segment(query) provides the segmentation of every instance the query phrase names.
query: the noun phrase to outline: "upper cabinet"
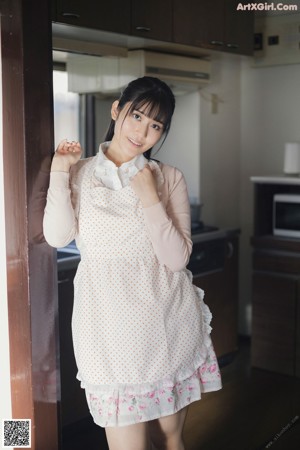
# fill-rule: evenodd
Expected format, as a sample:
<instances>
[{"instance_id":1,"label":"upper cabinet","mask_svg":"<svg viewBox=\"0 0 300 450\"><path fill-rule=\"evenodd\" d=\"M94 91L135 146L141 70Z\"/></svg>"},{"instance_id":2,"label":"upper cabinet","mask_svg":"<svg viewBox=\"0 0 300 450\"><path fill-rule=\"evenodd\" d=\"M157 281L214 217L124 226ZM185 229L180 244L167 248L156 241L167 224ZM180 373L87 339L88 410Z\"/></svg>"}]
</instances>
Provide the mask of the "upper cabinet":
<instances>
[{"instance_id":1,"label":"upper cabinet","mask_svg":"<svg viewBox=\"0 0 300 450\"><path fill-rule=\"evenodd\" d=\"M222 42L223 42L223 30L224 12L225 8L224 3L217 0L173 0L174 13L174 42L203 47L202 46L213 48Z\"/></svg>"},{"instance_id":2,"label":"upper cabinet","mask_svg":"<svg viewBox=\"0 0 300 450\"><path fill-rule=\"evenodd\" d=\"M234 0L163 0L117 0L110 2L87 0L52 0L53 8L53 21L76 26L123 34L166 42L172 44L181 44L201 48L212 49L246 55L251 55L253 51L254 15L252 11L245 11L237 10L238 1Z\"/></svg>"},{"instance_id":3,"label":"upper cabinet","mask_svg":"<svg viewBox=\"0 0 300 450\"><path fill-rule=\"evenodd\" d=\"M110 31L119 33L130 34L130 22L131 0L116 0L112 1L94 0L53 0L53 13L55 22L63 23L83 27L106 31Z\"/></svg>"},{"instance_id":4,"label":"upper cabinet","mask_svg":"<svg viewBox=\"0 0 300 450\"><path fill-rule=\"evenodd\" d=\"M252 55L254 47L254 15L253 11L249 11L237 10L237 5L240 3L235 0L225 0L224 23L224 44L228 51L235 53L247 55Z\"/></svg>"},{"instance_id":5,"label":"upper cabinet","mask_svg":"<svg viewBox=\"0 0 300 450\"><path fill-rule=\"evenodd\" d=\"M238 1L234 0L173 0L173 8L174 20L173 25L174 41L178 43L229 52L240 54L251 55L253 51L254 17L253 12L237 10Z\"/></svg>"},{"instance_id":6,"label":"upper cabinet","mask_svg":"<svg viewBox=\"0 0 300 450\"><path fill-rule=\"evenodd\" d=\"M172 6L173 0L164 0L163 2L160 0L132 0L132 16L131 31L132 35L145 37L146 38L151 38L171 42L172 40Z\"/></svg>"}]
</instances>

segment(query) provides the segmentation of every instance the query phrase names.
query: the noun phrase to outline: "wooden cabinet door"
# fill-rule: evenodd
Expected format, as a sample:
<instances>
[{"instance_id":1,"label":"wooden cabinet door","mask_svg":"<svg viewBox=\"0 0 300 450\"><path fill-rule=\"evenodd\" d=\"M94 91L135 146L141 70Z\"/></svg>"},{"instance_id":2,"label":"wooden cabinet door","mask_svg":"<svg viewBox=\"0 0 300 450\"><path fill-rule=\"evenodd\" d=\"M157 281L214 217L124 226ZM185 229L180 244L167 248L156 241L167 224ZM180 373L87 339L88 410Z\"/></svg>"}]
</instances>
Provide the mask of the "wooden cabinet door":
<instances>
[{"instance_id":1,"label":"wooden cabinet door","mask_svg":"<svg viewBox=\"0 0 300 450\"><path fill-rule=\"evenodd\" d=\"M145 1L132 0L132 21L131 34L138 36L166 41L172 41L172 0L143 0Z\"/></svg>"},{"instance_id":2,"label":"wooden cabinet door","mask_svg":"<svg viewBox=\"0 0 300 450\"><path fill-rule=\"evenodd\" d=\"M252 55L254 47L254 15L252 11L245 11L237 10L238 0L225 0L225 11L224 44L226 47L226 51L239 54Z\"/></svg>"},{"instance_id":3,"label":"wooden cabinet door","mask_svg":"<svg viewBox=\"0 0 300 450\"><path fill-rule=\"evenodd\" d=\"M285 374L291 375L295 375L295 354L296 332L296 310L298 291L298 281L296 277L290 276L285 276L274 273L260 272L254 272L253 277L253 299L252 322L252 364L257 367Z\"/></svg>"},{"instance_id":4,"label":"wooden cabinet door","mask_svg":"<svg viewBox=\"0 0 300 450\"><path fill-rule=\"evenodd\" d=\"M208 48L223 48L224 28L224 4L222 0L173 0L173 22L174 42L190 45Z\"/></svg>"},{"instance_id":5,"label":"wooden cabinet door","mask_svg":"<svg viewBox=\"0 0 300 450\"><path fill-rule=\"evenodd\" d=\"M252 55L253 51L254 19L253 11L241 11L237 10L238 1L234 0L174 0L174 42L206 48L235 53Z\"/></svg>"},{"instance_id":6,"label":"wooden cabinet door","mask_svg":"<svg viewBox=\"0 0 300 450\"><path fill-rule=\"evenodd\" d=\"M130 34L130 0L115 0L112 2L100 0L96 1L92 0L57 0L56 17L55 21L72 25L95 29L119 33Z\"/></svg>"},{"instance_id":7,"label":"wooden cabinet door","mask_svg":"<svg viewBox=\"0 0 300 450\"><path fill-rule=\"evenodd\" d=\"M213 271L208 273L195 276L192 283L204 290L205 294L204 300L210 309L212 314L212 339L215 350L218 357L233 354L237 349L238 325L238 236L232 236L226 242L226 253L224 267L223 269Z\"/></svg>"}]
</instances>

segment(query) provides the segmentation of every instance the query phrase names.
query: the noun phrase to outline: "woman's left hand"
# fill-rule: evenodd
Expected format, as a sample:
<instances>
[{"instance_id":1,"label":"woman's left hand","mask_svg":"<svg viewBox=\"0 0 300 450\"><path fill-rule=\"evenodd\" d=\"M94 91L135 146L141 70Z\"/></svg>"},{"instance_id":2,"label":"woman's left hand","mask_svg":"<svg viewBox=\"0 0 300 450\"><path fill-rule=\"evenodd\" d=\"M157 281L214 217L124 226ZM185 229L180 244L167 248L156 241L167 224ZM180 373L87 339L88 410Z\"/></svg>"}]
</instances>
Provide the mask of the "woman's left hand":
<instances>
[{"instance_id":1,"label":"woman's left hand","mask_svg":"<svg viewBox=\"0 0 300 450\"><path fill-rule=\"evenodd\" d=\"M130 183L136 194L139 198L144 208L149 207L155 204L161 202L157 190L156 181L149 165L147 165L142 169L131 179Z\"/></svg>"}]
</instances>

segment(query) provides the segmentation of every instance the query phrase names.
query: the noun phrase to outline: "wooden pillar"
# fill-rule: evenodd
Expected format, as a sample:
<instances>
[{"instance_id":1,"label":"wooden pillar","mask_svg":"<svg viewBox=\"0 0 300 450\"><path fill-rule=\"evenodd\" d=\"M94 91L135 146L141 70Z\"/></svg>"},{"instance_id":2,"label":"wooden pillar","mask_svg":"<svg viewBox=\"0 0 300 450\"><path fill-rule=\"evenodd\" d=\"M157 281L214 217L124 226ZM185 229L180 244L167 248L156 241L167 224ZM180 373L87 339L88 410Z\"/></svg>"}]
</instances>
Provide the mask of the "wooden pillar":
<instances>
[{"instance_id":1,"label":"wooden pillar","mask_svg":"<svg viewBox=\"0 0 300 450\"><path fill-rule=\"evenodd\" d=\"M32 422L32 450L55 450L60 449L58 423L59 385L57 350L56 346L57 320L56 264L53 251L44 241L42 233L42 219L48 182L51 154L53 146L52 54L50 0L0 0L1 22L1 48L2 70L3 108L2 115L3 129L5 217L6 229L8 302L12 403L13 418L30 418Z\"/></svg>"}]
</instances>

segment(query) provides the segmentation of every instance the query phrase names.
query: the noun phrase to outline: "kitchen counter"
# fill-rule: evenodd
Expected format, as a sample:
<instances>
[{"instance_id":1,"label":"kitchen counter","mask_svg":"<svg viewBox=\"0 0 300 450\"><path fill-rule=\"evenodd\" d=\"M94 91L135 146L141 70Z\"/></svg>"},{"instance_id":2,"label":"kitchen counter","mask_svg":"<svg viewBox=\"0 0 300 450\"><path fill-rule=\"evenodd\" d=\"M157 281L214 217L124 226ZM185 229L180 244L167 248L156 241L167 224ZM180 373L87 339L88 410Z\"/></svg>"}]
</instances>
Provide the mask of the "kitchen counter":
<instances>
[{"instance_id":1,"label":"kitchen counter","mask_svg":"<svg viewBox=\"0 0 300 450\"><path fill-rule=\"evenodd\" d=\"M296 185L300 185L300 177L298 176L289 176L277 175L279 176L273 175L275 176L254 176L250 177L250 179L253 183L262 184L285 184L290 185L288 184Z\"/></svg>"},{"instance_id":2,"label":"kitchen counter","mask_svg":"<svg viewBox=\"0 0 300 450\"><path fill-rule=\"evenodd\" d=\"M218 239L225 239L231 236L232 236L240 234L240 229L236 228L228 229L223 228L218 230L202 233L196 234L192 234L192 239L193 243L205 242Z\"/></svg>"}]
</instances>

